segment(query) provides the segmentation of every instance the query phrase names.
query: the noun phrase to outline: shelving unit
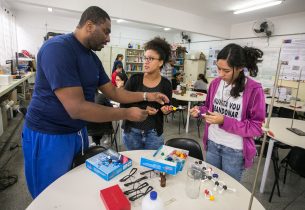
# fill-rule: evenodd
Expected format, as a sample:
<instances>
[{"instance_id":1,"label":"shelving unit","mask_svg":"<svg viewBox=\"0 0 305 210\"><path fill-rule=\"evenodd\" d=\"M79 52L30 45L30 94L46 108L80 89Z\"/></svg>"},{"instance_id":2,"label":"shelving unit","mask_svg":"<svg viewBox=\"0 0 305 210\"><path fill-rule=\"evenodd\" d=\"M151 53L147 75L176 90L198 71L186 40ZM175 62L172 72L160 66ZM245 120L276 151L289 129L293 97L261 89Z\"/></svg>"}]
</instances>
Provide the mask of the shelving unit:
<instances>
[{"instance_id":1,"label":"shelving unit","mask_svg":"<svg viewBox=\"0 0 305 210\"><path fill-rule=\"evenodd\" d=\"M142 72L143 68L144 54L144 50L142 49L137 49L130 48L126 49L125 57L126 65L126 73L133 73Z\"/></svg>"},{"instance_id":2,"label":"shelving unit","mask_svg":"<svg viewBox=\"0 0 305 210\"><path fill-rule=\"evenodd\" d=\"M176 61L175 62L174 67L176 72L184 72L184 66L186 50L185 47L178 46L176 50L172 50L172 59Z\"/></svg>"}]
</instances>

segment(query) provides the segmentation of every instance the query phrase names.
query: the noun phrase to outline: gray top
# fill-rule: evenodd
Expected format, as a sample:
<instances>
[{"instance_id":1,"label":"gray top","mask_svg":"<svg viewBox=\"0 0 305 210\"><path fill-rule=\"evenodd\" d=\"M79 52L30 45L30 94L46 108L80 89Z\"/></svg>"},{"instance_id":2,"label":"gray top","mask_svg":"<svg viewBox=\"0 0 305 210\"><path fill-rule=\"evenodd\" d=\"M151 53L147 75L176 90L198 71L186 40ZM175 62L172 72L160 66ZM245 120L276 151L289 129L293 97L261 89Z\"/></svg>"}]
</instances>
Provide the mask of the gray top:
<instances>
[{"instance_id":1,"label":"gray top","mask_svg":"<svg viewBox=\"0 0 305 210\"><path fill-rule=\"evenodd\" d=\"M197 80L194 85L194 89L205 90L207 90L207 83L203 82L200 78L200 80Z\"/></svg>"}]
</instances>

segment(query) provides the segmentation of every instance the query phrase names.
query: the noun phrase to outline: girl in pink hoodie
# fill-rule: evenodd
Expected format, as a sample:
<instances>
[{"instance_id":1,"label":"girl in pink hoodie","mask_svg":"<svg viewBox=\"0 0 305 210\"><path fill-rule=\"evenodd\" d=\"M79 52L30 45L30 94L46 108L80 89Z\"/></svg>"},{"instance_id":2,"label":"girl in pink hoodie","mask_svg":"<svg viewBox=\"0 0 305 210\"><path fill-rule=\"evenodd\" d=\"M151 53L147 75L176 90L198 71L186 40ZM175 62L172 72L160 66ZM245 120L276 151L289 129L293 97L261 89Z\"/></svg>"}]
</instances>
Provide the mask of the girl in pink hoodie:
<instances>
[{"instance_id":1,"label":"girl in pink hoodie","mask_svg":"<svg viewBox=\"0 0 305 210\"><path fill-rule=\"evenodd\" d=\"M220 51L217 57L217 64L219 77L213 80L209 87L205 105L200 107L195 106L190 110L192 117L203 117L206 123L203 141L205 149L207 153L206 161L222 170L240 182L244 168L252 167L256 150L253 138L262 135L262 124L265 118L265 99L263 90L261 84L246 76L249 72L251 77L256 77L258 70L257 63L264 53L261 50L250 47L242 47L236 44L229 44Z\"/></svg>"}]
</instances>

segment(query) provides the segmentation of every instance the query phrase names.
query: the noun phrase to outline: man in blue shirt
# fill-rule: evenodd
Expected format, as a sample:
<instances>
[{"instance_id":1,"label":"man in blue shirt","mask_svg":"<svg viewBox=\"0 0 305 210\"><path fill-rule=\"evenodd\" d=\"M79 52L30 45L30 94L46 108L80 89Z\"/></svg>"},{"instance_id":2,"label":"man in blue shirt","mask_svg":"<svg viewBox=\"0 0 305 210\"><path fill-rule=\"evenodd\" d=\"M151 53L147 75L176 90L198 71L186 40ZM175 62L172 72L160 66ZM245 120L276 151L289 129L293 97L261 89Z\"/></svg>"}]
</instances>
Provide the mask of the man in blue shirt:
<instances>
[{"instance_id":1,"label":"man in blue shirt","mask_svg":"<svg viewBox=\"0 0 305 210\"><path fill-rule=\"evenodd\" d=\"M25 164L25 174L29 190L33 198L37 196L51 183L71 169L74 156L88 147L88 139L86 127L86 121L97 122L103 122L117 120L144 121L148 115L147 111L134 107L126 109L120 108L113 108L100 105L94 103L94 94L97 87L108 98L121 103L131 103L145 100L167 103L168 99L165 95L158 93L129 92L121 88L115 88L111 83L105 72L101 62L93 51L99 51L110 41L111 23L109 15L99 7L93 6L85 10L74 33L58 36L51 39L43 44L37 56L37 70L34 93L27 113L22 135Z\"/></svg>"}]
</instances>

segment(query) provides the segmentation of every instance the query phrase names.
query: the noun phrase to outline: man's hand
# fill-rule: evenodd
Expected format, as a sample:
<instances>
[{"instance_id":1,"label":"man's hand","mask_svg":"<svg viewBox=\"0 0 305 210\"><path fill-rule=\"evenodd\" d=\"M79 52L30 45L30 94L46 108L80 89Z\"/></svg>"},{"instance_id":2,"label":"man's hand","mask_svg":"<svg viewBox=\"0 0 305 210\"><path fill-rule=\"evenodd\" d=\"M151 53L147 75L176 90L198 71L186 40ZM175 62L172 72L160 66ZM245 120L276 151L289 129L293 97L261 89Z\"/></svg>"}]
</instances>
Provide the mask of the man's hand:
<instances>
[{"instance_id":1,"label":"man's hand","mask_svg":"<svg viewBox=\"0 0 305 210\"><path fill-rule=\"evenodd\" d=\"M167 96L161 93L157 92L155 93L147 93L147 100L150 101L155 101L161 104L162 106L165 103L169 103L169 100Z\"/></svg>"},{"instance_id":2,"label":"man's hand","mask_svg":"<svg viewBox=\"0 0 305 210\"><path fill-rule=\"evenodd\" d=\"M147 118L148 114L148 111L146 110L141 109L136 107L132 107L127 109L126 108L127 120L132 121L139 121L137 122L143 121Z\"/></svg>"},{"instance_id":3,"label":"man's hand","mask_svg":"<svg viewBox=\"0 0 305 210\"><path fill-rule=\"evenodd\" d=\"M148 106L147 105L146 110L148 113L148 115L153 115L157 114L158 110L152 107Z\"/></svg>"},{"instance_id":4,"label":"man's hand","mask_svg":"<svg viewBox=\"0 0 305 210\"><path fill-rule=\"evenodd\" d=\"M196 118L199 117L200 111L198 106L194 106L194 107L190 109L190 113L192 117Z\"/></svg>"},{"instance_id":5,"label":"man's hand","mask_svg":"<svg viewBox=\"0 0 305 210\"><path fill-rule=\"evenodd\" d=\"M224 115L221 114L216 112L208 112L207 114L203 115L204 118L207 123L212 124L223 124L224 122Z\"/></svg>"}]
</instances>

